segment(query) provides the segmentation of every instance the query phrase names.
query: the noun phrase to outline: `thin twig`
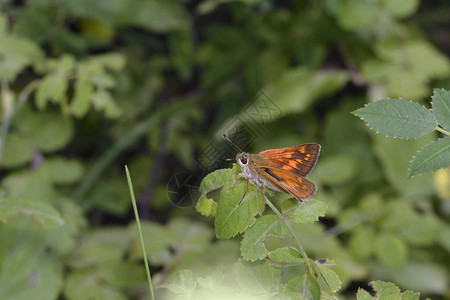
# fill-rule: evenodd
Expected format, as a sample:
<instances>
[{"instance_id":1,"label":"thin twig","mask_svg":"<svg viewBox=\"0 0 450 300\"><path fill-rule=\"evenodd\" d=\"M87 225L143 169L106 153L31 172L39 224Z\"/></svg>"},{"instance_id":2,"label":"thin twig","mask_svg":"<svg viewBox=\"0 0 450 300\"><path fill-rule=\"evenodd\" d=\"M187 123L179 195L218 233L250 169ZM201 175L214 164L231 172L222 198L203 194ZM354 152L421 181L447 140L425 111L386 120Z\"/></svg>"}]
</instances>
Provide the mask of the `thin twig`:
<instances>
[{"instance_id":1,"label":"thin twig","mask_svg":"<svg viewBox=\"0 0 450 300\"><path fill-rule=\"evenodd\" d=\"M9 132L10 126L12 120L15 115L25 103L28 99L28 98L31 93L38 85L40 80L31 81L27 86L26 85L23 89L19 94L17 103L14 105L12 109L4 109L4 113L3 120L1 127L0 146L0 166L2 161L5 147L6 147L6 142L7 136ZM14 97L11 91L10 91L8 83L6 81L2 81L1 84L3 102L6 99ZM8 105L12 105L12 102Z\"/></svg>"},{"instance_id":2,"label":"thin twig","mask_svg":"<svg viewBox=\"0 0 450 300\"><path fill-rule=\"evenodd\" d=\"M302 245L295 234L295 233L289 223L285 218L273 204L268 199L265 195L264 196L266 203L272 210L283 222L296 242L299 248L301 254L304 258L306 262L307 269L309 274L313 275L315 273L311 265L308 257Z\"/></svg>"}]
</instances>

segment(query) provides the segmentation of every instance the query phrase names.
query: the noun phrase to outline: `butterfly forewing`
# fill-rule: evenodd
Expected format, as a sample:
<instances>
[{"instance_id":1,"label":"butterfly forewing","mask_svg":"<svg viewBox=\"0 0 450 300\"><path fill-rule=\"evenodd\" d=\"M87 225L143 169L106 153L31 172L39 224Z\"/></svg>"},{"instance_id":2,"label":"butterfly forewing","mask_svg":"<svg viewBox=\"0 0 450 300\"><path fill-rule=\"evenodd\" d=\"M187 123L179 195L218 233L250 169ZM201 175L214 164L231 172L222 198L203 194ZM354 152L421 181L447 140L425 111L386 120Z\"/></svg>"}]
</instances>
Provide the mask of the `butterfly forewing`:
<instances>
[{"instance_id":1,"label":"butterfly forewing","mask_svg":"<svg viewBox=\"0 0 450 300\"><path fill-rule=\"evenodd\" d=\"M289 171L294 172L299 175L304 177L308 175L311 171L315 165L319 156L321 148L320 144L311 143L294 146L282 148L270 149L259 152L259 155L263 156L266 161L271 164L281 169Z\"/></svg>"}]
</instances>

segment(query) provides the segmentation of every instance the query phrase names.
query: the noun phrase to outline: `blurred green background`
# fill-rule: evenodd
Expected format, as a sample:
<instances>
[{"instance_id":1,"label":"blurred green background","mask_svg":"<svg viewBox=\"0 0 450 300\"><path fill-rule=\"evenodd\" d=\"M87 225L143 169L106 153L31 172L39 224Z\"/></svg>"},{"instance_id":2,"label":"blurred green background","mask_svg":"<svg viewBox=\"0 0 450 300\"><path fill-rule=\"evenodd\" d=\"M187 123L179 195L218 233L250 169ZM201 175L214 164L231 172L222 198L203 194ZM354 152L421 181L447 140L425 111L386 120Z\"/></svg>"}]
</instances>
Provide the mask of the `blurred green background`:
<instances>
[{"instance_id":1,"label":"blurred green background","mask_svg":"<svg viewBox=\"0 0 450 300\"><path fill-rule=\"evenodd\" d=\"M280 1L268 0L97 0L50 0L4 1L0 1L0 81L1 85L0 240L0 299L143 299L149 297L123 165L128 164L138 200L154 283L161 284L177 270L189 269L201 275L238 260L240 239L215 241L212 220L195 212L196 188L204 175L215 168L229 166L214 151L234 158L235 151L217 137L238 127L248 143L239 144L251 152L314 141L322 145L322 155L310 178L320 187L316 198L326 202L330 210L320 223L298 226L299 235L312 259L326 257L336 261L335 269L343 284L340 298L353 298L358 287L366 288L369 280L386 280L436 299L450 298L449 280L450 246L450 169L406 180L410 157L437 135L409 141L386 138L372 132L350 112L371 101L387 97L404 98L429 106L432 88L450 89L450 2L443 0L315 0ZM248 112L258 106L256 122ZM156 290L159 297L170 296L166 290Z\"/></svg>"}]
</instances>

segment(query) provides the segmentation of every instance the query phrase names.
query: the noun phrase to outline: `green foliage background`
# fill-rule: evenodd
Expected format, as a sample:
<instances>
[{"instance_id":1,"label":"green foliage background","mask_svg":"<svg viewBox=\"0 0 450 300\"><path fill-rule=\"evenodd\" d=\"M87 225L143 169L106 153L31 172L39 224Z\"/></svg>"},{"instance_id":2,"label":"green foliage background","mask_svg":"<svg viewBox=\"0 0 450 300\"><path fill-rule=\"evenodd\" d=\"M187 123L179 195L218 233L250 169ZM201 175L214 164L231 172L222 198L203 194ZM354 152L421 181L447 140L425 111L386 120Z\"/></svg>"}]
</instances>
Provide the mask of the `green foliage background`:
<instances>
[{"instance_id":1,"label":"green foliage background","mask_svg":"<svg viewBox=\"0 0 450 300\"><path fill-rule=\"evenodd\" d=\"M236 263L238 282L246 282L248 269L240 259L240 238L215 240L213 220L197 213L191 201L198 199L191 195L178 205L173 205L190 191L173 185L179 174L193 174L190 183L198 184L207 171L199 167L199 159L208 145L237 117L245 121L245 106L263 92L281 111L257 133L249 151L313 142L323 145L318 165L309 177L320 187L316 198L329 206L325 218L293 226L310 257L332 259L342 284L339 297L353 299L358 287L368 288L368 281L384 280L437 299L449 298L450 225L450 168L407 179L410 159L419 149L438 137L438 133L414 140L399 140L374 134L351 112L372 101L388 97L409 99L429 107L433 87L450 90L450 4L446 1L393 0L291 1L250 0L221 1L153 0L64 1L46 0L12 1L0 1L1 165L0 182L0 299L143 299L149 296L123 165L129 166L141 210L143 231L155 286L166 286L156 290L157 298L172 297L174 290L182 294L199 282L203 286L210 284L208 275ZM174 284L175 276L182 276L189 285ZM270 294L272 281L267 277L264 293ZM266 242L274 247L280 242L273 238ZM257 268L268 268L263 262Z\"/></svg>"}]
</instances>

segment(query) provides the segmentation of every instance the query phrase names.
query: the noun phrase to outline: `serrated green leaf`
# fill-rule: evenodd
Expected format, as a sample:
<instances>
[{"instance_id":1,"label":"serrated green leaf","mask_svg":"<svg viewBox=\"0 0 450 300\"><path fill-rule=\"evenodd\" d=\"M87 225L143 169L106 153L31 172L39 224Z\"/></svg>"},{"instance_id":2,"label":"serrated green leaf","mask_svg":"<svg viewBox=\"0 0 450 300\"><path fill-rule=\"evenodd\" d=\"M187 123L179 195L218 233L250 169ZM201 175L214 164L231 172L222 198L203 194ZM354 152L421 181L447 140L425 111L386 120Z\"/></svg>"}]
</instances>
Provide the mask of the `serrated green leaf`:
<instances>
[{"instance_id":1,"label":"serrated green leaf","mask_svg":"<svg viewBox=\"0 0 450 300\"><path fill-rule=\"evenodd\" d=\"M334 271L330 269L331 265L318 263L319 262L314 262L314 266L320 270L322 276L320 276L322 280L319 282L325 281L327 288L327 290L332 289L330 290L334 293L341 289L342 285L341 280L340 280L338 275Z\"/></svg>"},{"instance_id":2,"label":"serrated green leaf","mask_svg":"<svg viewBox=\"0 0 450 300\"><path fill-rule=\"evenodd\" d=\"M421 137L429 134L434 131L435 127L437 126L437 122L431 111L416 103L400 99L384 99L373 103L371 103L355 111L354 114L365 121L371 129L375 130L379 133L390 137L412 139Z\"/></svg>"},{"instance_id":3,"label":"serrated green leaf","mask_svg":"<svg viewBox=\"0 0 450 300\"><path fill-rule=\"evenodd\" d=\"M319 217L325 216L328 206L324 203L318 200L312 199L301 203L297 200L292 198L284 201L281 206L283 213L286 217L294 222L306 224L307 223L312 223L318 221Z\"/></svg>"},{"instance_id":4,"label":"serrated green leaf","mask_svg":"<svg viewBox=\"0 0 450 300\"><path fill-rule=\"evenodd\" d=\"M245 182L241 182L233 186L225 186L220 193L220 199L218 203L217 211L215 219L215 230L217 238L230 238L244 231L254 223L256 216L260 215L264 212L265 205L263 197L259 188L253 185L249 185Z\"/></svg>"},{"instance_id":5,"label":"serrated green leaf","mask_svg":"<svg viewBox=\"0 0 450 300\"><path fill-rule=\"evenodd\" d=\"M405 242L399 237L393 234L381 234L376 241L376 255L380 262L386 266L392 268L397 268L403 266L407 262L408 258L408 248Z\"/></svg>"},{"instance_id":6,"label":"serrated green leaf","mask_svg":"<svg viewBox=\"0 0 450 300\"><path fill-rule=\"evenodd\" d=\"M284 225L278 217L274 215L265 215L265 216L258 218L254 224L250 229L246 230L244 236L242 240L240 249L242 256L244 260L251 261L260 260L266 257L269 252L265 247L264 242L267 236L271 236L281 238L285 237L286 233L286 230Z\"/></svg>"},{"instance_id":7,"label":"serrated green leaf","mask_svg":"<svg viewBox=\"0 0 450 300\"><path fill-rule=\"evenodd\" d=\"M427 145L418 152L414 157L411 164L408 176L411 177L413 176L436 171L442 168L450 167L450 137L446 137L431 143Z\"/></svg>"},{"instance_id":8,"label":"serrated green leaf","mask_svg":"<svg viewBox=\"0 0 450 300\"><path fill-rule=\"evenodd\" d=\"M304 264L304 260L300 253L294 248L292 247L282 247L269 252L268 256L270 260L271 260L277 263L288 265L295 265Z\"/></svg>"},{"instance_id":9,"label":"serrated green leaf","mask_svg":"<svg viewBox=\"0 0 450 300\"><path fill-rule=\"evenodd\" d=\"M402 300L419 300L420 298L420 293L411 291L410 292L409 290L402 293Z\"/></svg>"},{"instance_id":10,"label":"serrated green leaf","mask_svg":"<svg viewBox=\"0 0 450 300\"><path fill-rule=\"evenodd\" d=\"M450 131L450 92L446 90L440 89L435 89L432 99L432 107L433 113L440 126L441 126L445 129Z\"/></svg>"},{"instance_id":11,"label":"serrated green leaf","mask_svg":"<svg viewBox=\"0 0 450 300\"><path fill-rule=\"evenodd\" d=\"M377 298L371 296L370 293L365 290L361 288L358 288L357 295L357 300L372 300Z\"/></svg>"},{"instance_id":12,"label":"serrated green leaf","mask_svg":"<svg viewBox=\"0 0 450 300\"><path fill-rule=\"evenodd\" d=\"M42 202L18 199L19 198L5 198L0 200L0 221L7 223L12 218L20 214L27 215L34 220L37 224L45 229L63 225L64 221L59 214L50 204Z\"/></svg>"},{"instance_id":13,"label":"serrated green leaf","mask_svg":"<svg viewBox=\"0 0 450 300\"><path fill-rule=\"evenodd\" d=\"M402 298L400 289L394 284L389 282L375 281L373 281L369 283L372 287L376 293L379 299L400 300Z\"/></svg>"}]
</instances>

